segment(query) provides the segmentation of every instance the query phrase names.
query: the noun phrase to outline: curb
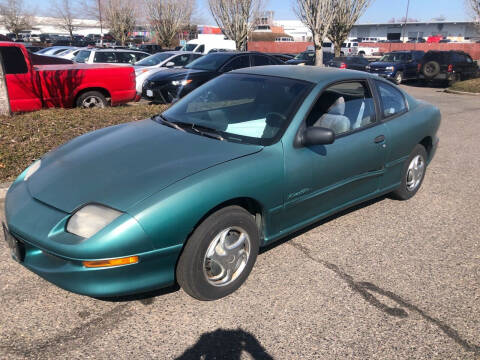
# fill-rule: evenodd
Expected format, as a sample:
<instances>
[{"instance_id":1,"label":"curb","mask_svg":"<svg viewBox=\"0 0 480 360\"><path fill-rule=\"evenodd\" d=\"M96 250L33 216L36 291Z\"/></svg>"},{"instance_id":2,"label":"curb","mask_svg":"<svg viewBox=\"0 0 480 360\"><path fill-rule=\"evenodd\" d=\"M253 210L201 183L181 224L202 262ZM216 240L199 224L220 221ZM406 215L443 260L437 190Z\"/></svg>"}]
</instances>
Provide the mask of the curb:
<instances>
[{"instance_id":1,"label":"curb","mask_svg":"<svg viewBox=\"0 0 480 360\"><path fill-rule=\"evenodd\" d=\"M6 194L8 190L12 183L10 182L8 183L0 183L0 200L4 200L6 196Z\"/></svg>"},{"instance_id":2,"label":"curb","mask_svg":"<svg viewBox=\"0 0 480 360\"><path fill-rule=\"evenodd\" d=\"M458 91L449 89L445 89L445 92L448 93L460 95L465 95L480 96L480 93L476 93L468 92Z\"/></svg>"}]
</instances>

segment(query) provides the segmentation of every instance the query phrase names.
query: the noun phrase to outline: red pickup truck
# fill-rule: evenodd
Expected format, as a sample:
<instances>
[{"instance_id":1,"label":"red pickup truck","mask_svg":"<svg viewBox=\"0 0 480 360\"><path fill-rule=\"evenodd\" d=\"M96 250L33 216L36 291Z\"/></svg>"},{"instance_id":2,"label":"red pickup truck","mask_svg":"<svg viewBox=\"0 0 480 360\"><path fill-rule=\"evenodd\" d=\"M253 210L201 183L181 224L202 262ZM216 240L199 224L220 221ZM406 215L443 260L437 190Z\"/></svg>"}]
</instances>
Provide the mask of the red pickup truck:
<instances>
[{"instance_id":1,"label":"red pickup truck","mask_svg":"<svg viewBox=\"0 0 480 360\"><path fill-rule=\"evenodd\" d=\"M38 110L42 108L61 107L104 107L110 104L114 106L134 100L136 96L135 83L135 74L132 66L78 64L68 61L53 59L29 53L22 44L9 42L0 42L0 52L3 58L6 83L12 112L22 112Z\"/></svg>"}]
</instances>

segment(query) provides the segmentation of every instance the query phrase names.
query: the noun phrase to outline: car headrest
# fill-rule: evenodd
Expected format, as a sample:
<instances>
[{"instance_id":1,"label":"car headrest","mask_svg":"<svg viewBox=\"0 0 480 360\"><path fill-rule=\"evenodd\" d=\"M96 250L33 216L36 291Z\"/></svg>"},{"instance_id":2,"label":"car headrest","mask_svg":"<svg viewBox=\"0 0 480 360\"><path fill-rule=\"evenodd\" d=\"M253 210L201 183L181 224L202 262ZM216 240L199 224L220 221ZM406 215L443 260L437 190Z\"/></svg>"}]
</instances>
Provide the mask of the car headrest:
<instances>
[{"instance_id":1,"label":"car headrest","mask_svg":"<svg viewBox=\"0 0 480 360\"><path fill-rule=\"evenodd\" d=\"M331 105L328 111L328 114L335 115L344 115L345 113L345 102L344 97L339 97L335 102L335 103Z\"/></svg>"}]
</instances>

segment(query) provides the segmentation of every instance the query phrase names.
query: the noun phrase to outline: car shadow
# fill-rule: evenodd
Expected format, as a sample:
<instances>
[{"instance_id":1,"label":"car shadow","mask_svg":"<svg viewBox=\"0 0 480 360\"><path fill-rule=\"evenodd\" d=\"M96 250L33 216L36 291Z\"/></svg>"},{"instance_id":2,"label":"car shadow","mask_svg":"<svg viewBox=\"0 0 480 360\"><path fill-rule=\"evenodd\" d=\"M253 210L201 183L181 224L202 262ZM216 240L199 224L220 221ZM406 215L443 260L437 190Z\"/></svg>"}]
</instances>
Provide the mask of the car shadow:
<instances>
[{"instance_id":1,"label":"car shadow","mask_svg":"<svg viewBox=\"0 0 480 360\"><path fill-rule=\"evenodd\" d=\"M350 207L330 216L316 222L306 227L292 233L278 240L273 243L261 248L259 253L262 254L269 251L274 248L283 244L299 236L312 230L313 229L331 221L361 209L372 205L382 201L388 198L390 198L388 194L374 199L372 199L354 206Z\"/></svg>"},{"instance_id":2,"label":"car shadow","mask_svg":"<svg viewBox=\"0 0 480 360\"><path fill-rule=\"evenodd\" d=\"M248 353L252 359L259 360L273 360L273 358L252 334L239 328L234 330L220 329L202 334L197 342L192 346L185 350L183 354L176 358L176 360L203 360L220 359L241 360L243 353Z\"/></svg>"}]
</instances>

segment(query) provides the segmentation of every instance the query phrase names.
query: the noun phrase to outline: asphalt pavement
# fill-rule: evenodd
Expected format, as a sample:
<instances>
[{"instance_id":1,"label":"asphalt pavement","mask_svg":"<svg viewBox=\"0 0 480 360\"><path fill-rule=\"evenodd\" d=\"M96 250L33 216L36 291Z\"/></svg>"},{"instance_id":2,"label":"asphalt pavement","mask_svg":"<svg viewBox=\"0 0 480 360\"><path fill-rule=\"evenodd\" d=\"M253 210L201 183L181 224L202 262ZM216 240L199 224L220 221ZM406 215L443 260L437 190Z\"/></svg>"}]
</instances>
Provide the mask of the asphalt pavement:
<instances>
[{"instance_id":1,"label":"asphalt pavement","mask_svg":"<svg viewBox=\"0 0 480 360\"><path fill-rule=\"evenodd\" d=\"M215 302L198 302L180 290L172 288L142 297L104 301L69 293L43 280L10 259L4 242L0 240L0 359L52 359L56 358L91 359L340 359L480 359L480 97L447 94L438 89L404 86L410 94L440 106L443 116L438 153L428 169L423 186L414 198L405 202L382 198L350 210L320 223L262 252L247 282L233 295ZM0 200L0 217L4 216L4 202Z\"/></svg>"}]
</instances>

